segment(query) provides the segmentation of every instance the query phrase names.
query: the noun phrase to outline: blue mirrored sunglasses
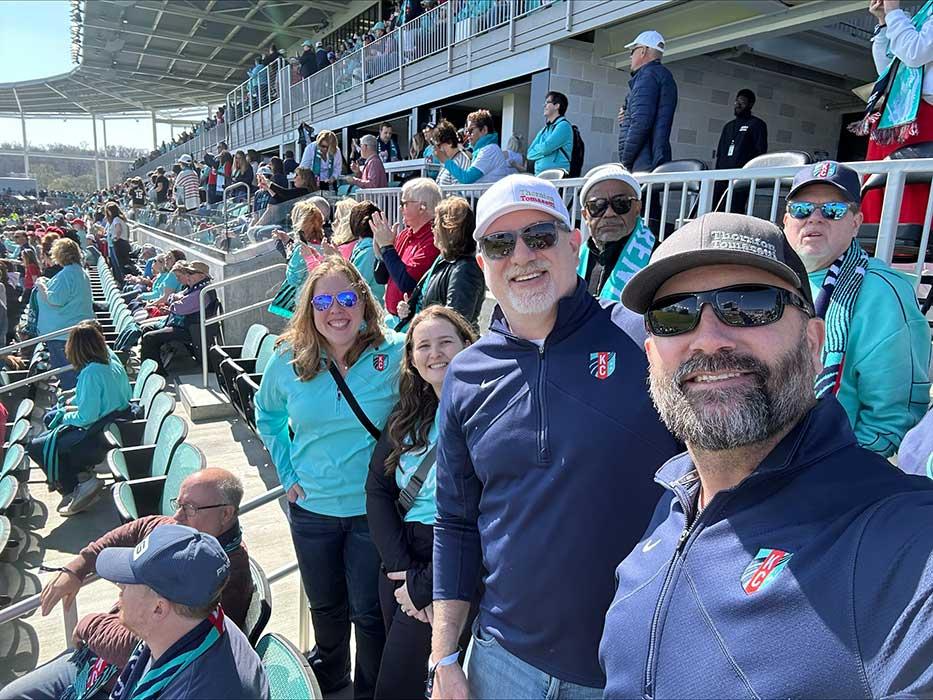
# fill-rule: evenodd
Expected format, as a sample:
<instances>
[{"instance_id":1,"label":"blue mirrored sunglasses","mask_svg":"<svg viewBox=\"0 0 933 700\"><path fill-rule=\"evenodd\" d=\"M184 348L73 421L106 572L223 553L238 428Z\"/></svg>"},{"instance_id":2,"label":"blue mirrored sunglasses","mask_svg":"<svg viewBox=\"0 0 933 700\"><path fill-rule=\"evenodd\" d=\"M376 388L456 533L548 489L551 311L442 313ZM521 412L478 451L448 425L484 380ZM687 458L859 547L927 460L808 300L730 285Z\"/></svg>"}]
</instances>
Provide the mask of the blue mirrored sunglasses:
<instances>
[{"instance_id":1,"label":"blue mirrored sunglasses","mask_svg":"<svg viewBox=\"0 0 933 700\"><path fill-rule=\"evenodd\" d=\"M345 290L334 295L328 294L321 294L313 296L312 303L315 309L322 312L326 311L332 307L335 300L345 308L352 308L359 302L359 296L355 291L349 290Z\"/></svg>"},{"instance_id":2,"label":"blue mirrored sunglasses","mask_svg":"<svg viewBox=\"0 0 933 700\"><path fill-rule=\"evenodd\" d=\"M845 202L829 202L820 204L806 201L795 201L787 203L788 212L793 218L802 220L808 218L818 207L823 218L830 220L837 221L843 219L850 208L850 204Z\"/></svg>"}]
</instances>

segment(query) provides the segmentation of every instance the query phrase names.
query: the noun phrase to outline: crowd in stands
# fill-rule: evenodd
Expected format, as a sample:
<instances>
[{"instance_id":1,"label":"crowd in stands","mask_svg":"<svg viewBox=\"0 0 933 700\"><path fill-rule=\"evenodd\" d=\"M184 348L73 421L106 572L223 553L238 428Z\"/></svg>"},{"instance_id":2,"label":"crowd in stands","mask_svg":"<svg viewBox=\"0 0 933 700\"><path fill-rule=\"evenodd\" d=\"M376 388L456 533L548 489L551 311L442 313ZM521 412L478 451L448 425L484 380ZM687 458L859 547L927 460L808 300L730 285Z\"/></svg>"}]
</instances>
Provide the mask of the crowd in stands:
<instances>
[{"instance_id":1,"label":"crowd in stands","mask_svg":"<svg viewBox=\"0 0 933 700\"><path fill-rule=\"evenodd\" d=\"M138 168L168 152L174 148L194 139L201 134L206 132L225 122L226 105L219 105L212 116L192 125L175 136L168 142L163 140L159 147L140 157L133 162L132 169Z\"/></svg>"}]
</instances>

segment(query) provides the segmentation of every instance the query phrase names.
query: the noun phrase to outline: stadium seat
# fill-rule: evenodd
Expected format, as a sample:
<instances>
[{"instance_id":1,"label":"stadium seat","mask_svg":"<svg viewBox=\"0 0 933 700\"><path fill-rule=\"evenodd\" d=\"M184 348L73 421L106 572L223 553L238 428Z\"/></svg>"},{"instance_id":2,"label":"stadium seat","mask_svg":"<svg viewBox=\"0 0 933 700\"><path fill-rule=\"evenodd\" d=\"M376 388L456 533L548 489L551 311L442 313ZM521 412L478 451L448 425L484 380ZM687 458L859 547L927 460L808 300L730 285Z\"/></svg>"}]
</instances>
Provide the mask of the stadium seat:
<instances>
[{"instance_id":1,"label":"stadium seat","mask_svg":"<svg viewBox=\"0 0 933 700\"><path fill-rule=\"evenodd\" d=\"M257 357L262 341L269 333L268 329L260 324L254 324L248 329L242 345L236 346L229 346L213 345L209 351L209 366L213 367L218 381L218 387L230 398L230 391L227 386L225 375L221 368L226 361L230 359L253 358Z\"/></svg>"},{"instance_id":2,"label":"stadium seat","mask_svg":"<svg viewBox=\"0 0 933 700\"><path fill-rule=\"evenodd\" d=\"M7 449L0 469L0 478L10 475L16 477L18 481L23 482L28 481L29 467L29 460L26 454L25 447L21 444L14 444Z\"/></svg>"},{"instance_id":3,"label":"stadium seat","mask_svg":"<svg viewBox=\"0 0 933 700\"><path fill-rule=\"evenodd\" d=\"M165 475L176 447L187 437L188 427L184 420L178 416L167 415L162 422L154 444L146 444L134 447L115 448L108 451L107 464L115 479L126 480Z\"/></svg>"},{"instance_id":4,"label":"stadium seat","mask_svg":"<svg viewBox=\"0 0 933 700\"><path fill-rule=\"evenodd\" d=\"M177 401L170 395L165 392L160 392L153 398L148 415L145 419L117 421L109 424L104 431L105 439L111 447L131 447L154 444L158 436L162 423L167 416L172 414Z\"/></svg>"},{"instance_id":5,"label":"stadium seat","mask_svg":"<svg viewBox=\"0 0 933 700\"><path fill-rule=\"evenodd\" d=\"M29 419L24 418L15 422L9 432L7 439L7 447L16 444L25 444L28 440L30 434L32 430L32 426Z\"/></svg>"},{"instance_id":6,"label":"stadium seat","mask_svg":"<svg viewBox=\"0 0 933 700\"><path fill-rule=\"evenodd\" d=\"M249 640L251 645L255 647L271 616L272 606L271 589L265 573L256 561L250 556L249 561L250 572L253 584L253 591L242 630Z\"/></svg>"},{"instance_id":7,"label":"stadium seat","mask_svg":"<svg viewBox=\"0 0 933 700\"><path fill-rule=\"evenodd\" d=\"M0 514L8 515L7 511L13 504L16 499L19 483L13 475L8 475L0 478Z\"/></svg>"},{"instance_id":8,"label":"stadium seat","mask_svg":"<svg viewBox=\"0 0 933 700\"><path fill-rule=\"evenodd\" d=\"M253 401L261 380L262 374L274 355L277 336L271 334L264 339L258 356L254 361L248 360L230 361L228 367L238 369L237 373L233 376L231 402L237 412L249 425L255 432L255 425Z\"/></svg>"},{"instance_id":9,"label":"stadium seat","mask_svg":"<svg viewBox=\"0 0 933 700\"><path fill-rule=\"evenodd\" d=\"M14 423L23 419L29 419L34 409L35 405L33 399L23 399L18 405L11 421L7 423L7 428L12 428Z\"/></svg>"},{"instance_id":10,"label":"stadium seat","mask_svg":"<svg viewBox=\"0 0 933 700\"><path fill-rule=\"evenodd\" d=\"M151 408L153 400L157 394L164 391L166 384L166 379L161 375L153 373L149 375L137 401L130 401L143 407L143 416L147 417Z\"/></svg>"},{"instance_id":11,"label":"stadium seat","mask_svg":"<svg viewBox=\"0 0 933 700\"><path fill-rule=\"evenodd\" d=\"M132 399L140 399L147 379L158 370L158 363L152 359L146 359L141 364L135 382L132 383L133 390Z\"/></svg>"},{"instance_id":12,"label":"stadium seat","mask_svg":"<svg viewBox=\"0 0 933 700\"><path fill-rule=\"evenodd\" d=\"M306 698L312 700L319 700L324 697L308 661L295 646L280 634L271 633L263 636L255 646L268 678L270 694L270 700L293 700L297 698Z\"/></svg>"},{"instance_id":13,"label":"stadium seat","mask_svg":"<svg viewBox=\"0 0 933 700\"><path fill-rule=\"evenodd\" d=\"M13 525L8 517L0 515L0 561L5 562L15 562L26 545L26 538L24 533L18 528Z\"/></svg>"},{"instance_id":14,"label":"stadium seat","mask_svg":"<svg viewBox=\"0 0 933 700\"><path fill-rule=\"evenodd\" d=\"M165 476L118 482L112 488L113 499L121 520L125 523L146 515L171 515L175 512L170 503L177 496L181 483L188 476L205 467L206 461L202 452L196 447L187 443L182 443L176 448Z\"/></svg>"}]
</instances>

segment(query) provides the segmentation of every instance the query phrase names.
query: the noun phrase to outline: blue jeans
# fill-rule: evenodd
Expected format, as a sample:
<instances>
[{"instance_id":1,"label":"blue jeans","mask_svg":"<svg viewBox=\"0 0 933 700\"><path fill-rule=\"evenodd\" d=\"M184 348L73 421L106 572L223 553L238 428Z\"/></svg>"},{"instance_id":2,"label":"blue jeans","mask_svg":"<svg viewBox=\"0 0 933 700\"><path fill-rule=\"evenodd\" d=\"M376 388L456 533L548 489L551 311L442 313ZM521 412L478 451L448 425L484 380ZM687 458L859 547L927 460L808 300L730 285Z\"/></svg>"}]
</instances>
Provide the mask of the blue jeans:
<instances>
[{"instance_id":1,"label":"blue jeans","mask_svg":"<svg viewBox=\"0 0 933 700\"><path fill-rule=\"evenodd\" d=\"M65 366L69 364L65 354L66 340L51 340L44 342L49 352L49 368L53 369ZM58 375L61 390L69 390L75 388L76 384L77 375L72 369Z\"/></svg>"},{"instance_id":2,"label":"blue jeans","mask_svg":"<svg viewBox=\"0 0 933 700\"><path fill-rule=\"evenodd\" d=\"M42 700L55 699L61 696L65 689L74 682L77 674L77 668L70 660L74 650L67 650L59 656L0 689L0 700ZM110 696L108 691L100 690L88 700L104 700Z\"/></svg>"},{"instance_id":3,"label":"blue jeans","mask_svg":"<svg viewBox=\"0 0 933 700\"><path fill-rule=\"evenodd\" d=\"M551 700L595 700L603 698L603 689L584 686L561 680L538 669L508 652L487 632L478 626L478 617L473 626L473 636L466 660L466 669L472 698L483 700L498 698L506 699Z\"/></svg>"},{"instance_id":4,"label":"blue jeans","mask_svg":"<svg viewBox=\"0 0 933 700\"><path fill-rule=\"evenodd\" d=\"M354 698L372 698L385 642L385 629L381 615L378 587L380 571L380 557L372 541L366 516L339 518L312 513L294 504L289 504L290 527L302 579L309 602L316 646L312 661L312 667L324 691L340 687L349 680L351 623L355 626L356 652L354 682Z\"/></svg>"}]
</instances>

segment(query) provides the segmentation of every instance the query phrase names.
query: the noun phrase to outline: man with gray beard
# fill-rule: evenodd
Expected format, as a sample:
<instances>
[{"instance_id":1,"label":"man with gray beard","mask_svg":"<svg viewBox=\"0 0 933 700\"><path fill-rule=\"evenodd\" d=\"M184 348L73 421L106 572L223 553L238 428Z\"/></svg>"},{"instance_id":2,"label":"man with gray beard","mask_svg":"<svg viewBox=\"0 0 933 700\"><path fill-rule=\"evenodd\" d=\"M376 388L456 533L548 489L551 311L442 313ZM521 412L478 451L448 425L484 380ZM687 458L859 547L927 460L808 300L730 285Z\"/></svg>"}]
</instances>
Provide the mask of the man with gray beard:
<instances>
[{"instance_id":1,"label":"man with gray beard","mask_svg":"<svg viewBox=\"0 0 933 700\"><path fill-rule=\"evenodd\" d=\"M477 258L487 285L498 302L489 332L457 356L449 366L438 411L437 508L434 541L434 592L430 678L435 698L600 698L605 680L596 656L604 618L613 594L613 569L639 539L662 492L651 479L654 470L680 450L653 407L643 381L647 371L642 320L618 303L596 301L576 273L580 235L553 184L528 175L514 175L496 182L479 200L476 213ZM458 662L458 640L483 578L466 675Z\"/></svg>"},{"instance_id":2,"label":"man with gray beard","mask_svg":"<svg viewBox=\"0 0 933 700\"><path fill-rule=\"evenodd\" d=\"M662 466L655 478L667 490L642 541L617 568L617 592L605 620L599 658L607 677L605 698L778 697L929 697L933 692L930 611L933 577L931 522L933 515L933 486L927 478L906 475L858 444L843 407L832 394L816 401L812 384L820 365L825 323L815 316L806 268L774 224L738 214L708 214L681 228L657 248L648 266L628 281L622 302L645 317L651 394L666 425L687 445L687 452Z\"/></svg>"}]
</instances>

